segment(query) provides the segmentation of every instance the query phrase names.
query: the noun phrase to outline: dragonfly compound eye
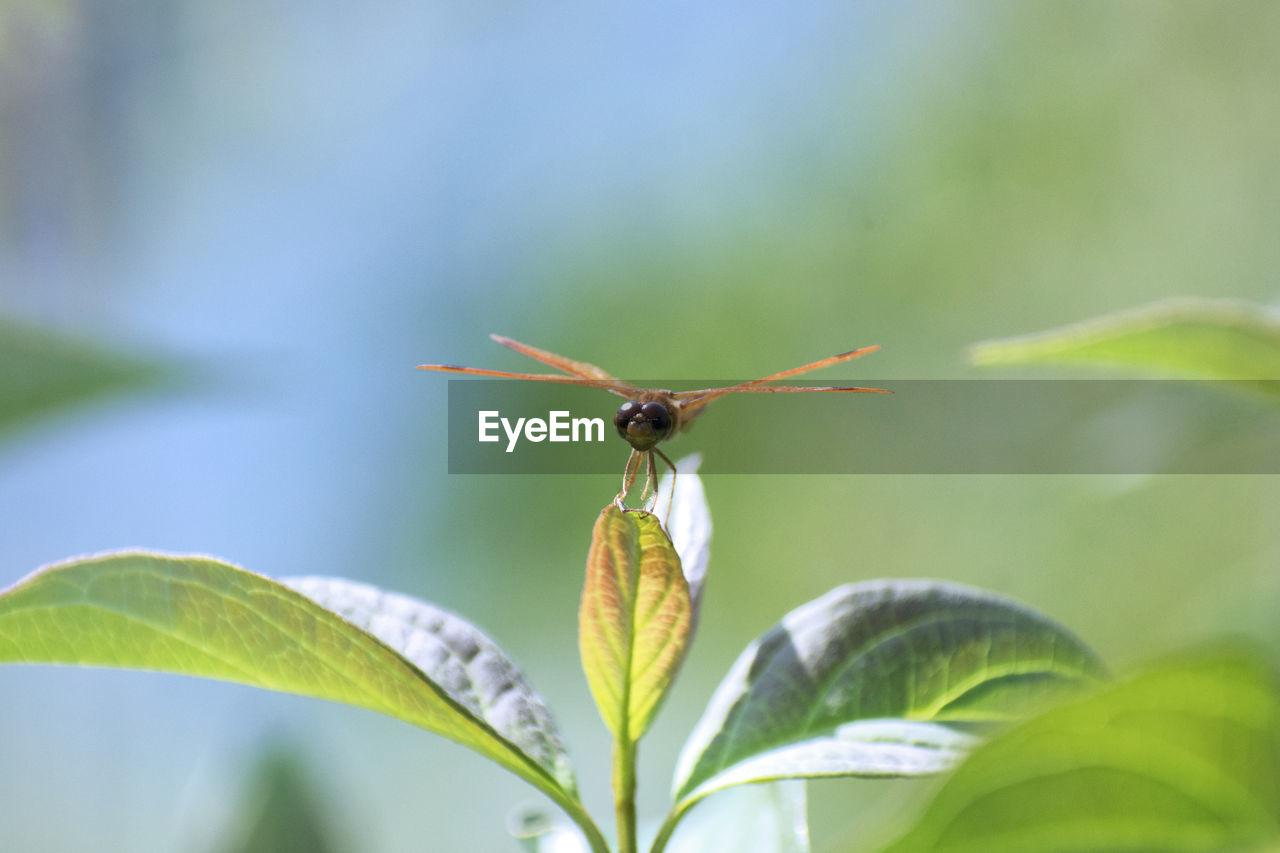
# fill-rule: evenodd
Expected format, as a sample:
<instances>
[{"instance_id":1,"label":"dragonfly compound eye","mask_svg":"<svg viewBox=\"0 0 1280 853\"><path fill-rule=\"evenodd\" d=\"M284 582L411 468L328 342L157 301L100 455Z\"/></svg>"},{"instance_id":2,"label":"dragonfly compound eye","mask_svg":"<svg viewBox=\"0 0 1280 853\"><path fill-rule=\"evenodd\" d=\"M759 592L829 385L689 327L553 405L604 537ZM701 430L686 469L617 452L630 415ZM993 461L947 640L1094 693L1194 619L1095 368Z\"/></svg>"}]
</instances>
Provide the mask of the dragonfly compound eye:
<instances>
[{"instance_id":1,"label":"dragonfly compound eye","mask_svg":"<svg viewBox=\"0 0 1280 853\"><path fill-rule=\"evenodd\" d=\"M672 419L666 407L656 402L643 403L632 401L622 405L615 415L614 422L619 435L623 438L636 450L645 451L670 436L672 429Z\"/></svg>"},{"instance_id":2,"label":"dragonfly compound eye","mask_svg":"<svg viewBox=\"0 0 1280 853\"><path fill-rule=\"evenodd\" d=\"M633 417L639 414L642 408L642 403L631 401L620 406L615 415L614 420L615 427L619 435L625 439L627 436L627 426Z\"/></svg>"}]
</instances>

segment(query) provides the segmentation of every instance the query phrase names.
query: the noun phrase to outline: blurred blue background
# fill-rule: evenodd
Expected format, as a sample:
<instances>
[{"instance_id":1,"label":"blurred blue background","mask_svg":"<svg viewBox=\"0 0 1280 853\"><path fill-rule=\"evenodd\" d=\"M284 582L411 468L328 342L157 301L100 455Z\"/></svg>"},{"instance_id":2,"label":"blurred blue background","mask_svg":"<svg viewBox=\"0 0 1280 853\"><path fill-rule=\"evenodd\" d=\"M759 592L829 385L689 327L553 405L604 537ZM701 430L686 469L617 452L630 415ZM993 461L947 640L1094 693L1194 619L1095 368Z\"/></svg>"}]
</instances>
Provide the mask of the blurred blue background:
<instances>
[{"instance_id":1,"label":"blurred blue background","mask_svg":"<svg viewBox=\"0 0 1280 853\"><path fill-rule=\"evenodd\" d=\"M523 665L560 719L592 811L609 815L607 739L579 674L574 629L589 525L616 487L616 477L449 477L444 470L445 379L411 369L424 360L521 370L531 365L486 340L495 331L634 377L750 378L871 342L884 349L818 379L971 377L962 349L981 338L1026 332L1172 295L1233 296L1274 305L1280 292L1280 6L1270 2L642 4L187 2L8 0L0 7L0 316L171 368L176 379L4 435L0 450L0 585L64 556L127 546L211 553L268 575L339 574L431 599L484 627ZM885 576L937 576L998 589L1063 620L1119 668L1202 637L1241 631L1272 642L1280 585L1280 485L1268 477L722 477L706 482L717 532L700 639L641 754L641 812L661 812L679 744L739 649L787 610L842 582ZM515 850L502 825L507 809L533 797L523 784L461 748L366 712L238 687L151 674L8 666L0 672L0 851L223 851L246 831L259 756L293 750L338 842L360 851ZM810 785L816 850L865 845L911 813L931 783L845 782ZM715 433L756 409L726 398L669 451L714 453ZM786 441L786 400L770 400L779 441Z\"/></svg>"}]
</instances>

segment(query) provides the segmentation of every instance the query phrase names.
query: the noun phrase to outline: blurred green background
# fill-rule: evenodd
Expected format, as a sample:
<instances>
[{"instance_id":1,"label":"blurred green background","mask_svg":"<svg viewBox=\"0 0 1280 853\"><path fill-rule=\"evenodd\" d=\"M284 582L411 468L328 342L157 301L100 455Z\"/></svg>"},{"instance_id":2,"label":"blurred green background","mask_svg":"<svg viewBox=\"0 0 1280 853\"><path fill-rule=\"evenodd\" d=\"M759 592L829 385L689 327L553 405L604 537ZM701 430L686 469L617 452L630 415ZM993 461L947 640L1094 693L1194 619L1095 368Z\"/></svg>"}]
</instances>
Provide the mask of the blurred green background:
<instances>
[{"instance_id":1,"label":"blurred green background","mask_svg":"<svg viewBox=\"0 0 1280 853\"><path fill-rule=\"evenodd\" d=\"M63 556L127 546L212 553L264 574L341 574L417 595L466 615L511 651L558 715L592 811L608 816L608 741L579 672L574 625L590 523L616 487L616 477L457 477L444 472L445 381L411 369L423 361L528 369L485 337L495 331L636 377L749 378L873 342L884 350L816 379L972 378L962 350L979 339L1023 333L1173 295L1231 296L1276 306L1280 292L1280 6L1272 2L1035 2L590 5L9 0L0 5L0 318L56 337L4 329L8 379L16 385L74 345L119 388L146 388L42 419L0 423L0 585ZM1280 483L1269 477L719 476L706 481L715 524L711 573L698 642L641 755L641 813L660 813L681 741L737 652L787 610L847 580L927 575L977 584L1020 598L1071 626L1118 668L1204 637L1243 632L1279 646ZM295 779L338 851L515 850L502 825L508 809L534 797L522 783L462 749L370 713L237 687L149 674L11 667L0 672L0 851L243 851L259 825L263 778ZM933 784L845 781L810 785L815 850L866 846L913 813ZM726 398L669 451L714 453L715 431L760 408ZM786 441L787 401L769 399L779 441Z\"/></svg>"}]
</instances>

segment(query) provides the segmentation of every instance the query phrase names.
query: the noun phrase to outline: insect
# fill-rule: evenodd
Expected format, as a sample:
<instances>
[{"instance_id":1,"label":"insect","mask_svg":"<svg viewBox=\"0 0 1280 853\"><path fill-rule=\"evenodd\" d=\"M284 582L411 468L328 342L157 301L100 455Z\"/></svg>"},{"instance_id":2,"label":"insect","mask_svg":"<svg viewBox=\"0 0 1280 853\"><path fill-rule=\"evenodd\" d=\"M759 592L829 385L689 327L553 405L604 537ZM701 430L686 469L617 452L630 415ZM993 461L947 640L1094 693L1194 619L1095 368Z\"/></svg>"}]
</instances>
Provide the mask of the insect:
<instances>
[{"instance_id":1,"label":"insect","mask_svg":"<svg viewBox=\"0 0 1280 853\"><path fill-rule=\"evenodd\" d=\"M614 415L614 425L618 433L632 448L623 476L622 487L615 500L621 504L633 486L643 461L646 465L646 476L641 498L642 505L651 488L656 496L657 489L655 453L675 473L675 464L656 446L688 428L712 400L733 393L828 392L891 393L884 389L861 387L783 386L765 384L854 359L880 348L874 345L857 349L757 379L731 386L676 392L654 389L641 389L615 377L593 364L573 360L493 333L491 338L498 343L561 371L566 375L522 373L440 364L418 365L419 369L462 374L567 384L599 388L626 399Z\"/></svg>"}]
</instances>

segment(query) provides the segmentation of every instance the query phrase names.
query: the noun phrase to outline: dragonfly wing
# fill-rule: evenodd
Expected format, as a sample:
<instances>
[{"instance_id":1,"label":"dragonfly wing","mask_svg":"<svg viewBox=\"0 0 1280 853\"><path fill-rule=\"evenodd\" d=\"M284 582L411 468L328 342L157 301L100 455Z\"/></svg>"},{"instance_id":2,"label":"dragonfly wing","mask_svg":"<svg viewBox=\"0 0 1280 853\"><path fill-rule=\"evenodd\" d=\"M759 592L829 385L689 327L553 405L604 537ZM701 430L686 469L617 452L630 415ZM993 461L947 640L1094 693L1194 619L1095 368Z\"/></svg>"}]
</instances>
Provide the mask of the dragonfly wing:
<instances>
[{"instance_id":1,"label":"dragonfly wing","mask_svg":"<svg viewBox=\"0 0 1280 853\"><path fill-rule=\"evenodd\" d=\"M560 355L528 345L500 335L490 334L491 339L502 345L573 376L590 379L622 382L598 366L584 362L576 361Z\"/></svg>"},{"instance_id":2,"label":"dragonfly wing","mask_svg":"<svg viewBox=\"0 0 1280 853\"><path fill-rule=\"evenodd\" d=\"M795 392L828 392L833 391L856 392L885 392L881 389L854 387L765 386L763 383L787 378L853 359L878 350L878 344L861 348L757 379L727 387L679 392L673 395L680 400L686 409L699 408L714 399L732 393L752 392L757 393Z\"/></svg>"},{"instance_id":3,"label":"dragonfly wing","mask_svg":"<svg viewBox=\"0 0 1280 853\"><path fill-rule=\"evenodd\" d=\"M753 385L788 378L856 358L880 349L878 345L872 345L823 359L798 367L787 370L745 383L743 385Z\"/></svg>"},{"instance_id":4,"label":"dragonfly wing","mask_svg":"<svg viewBox=\"0 0 1280 853\"><path fill-rule=\"evenodd\" d=\"M845 387L815 386L766 386L744 385L715 389L707 389L699 391L680 392L674 395L680 400L683 411L693 413L699 411L707 404L713 400L731 393L769 393L814 392L879 393L894 393L886 389L853 386Z\"/></svg>"},{"instance_id":5,"label":"dragonfly wing","mask_svg":"<svg viewBox=\"0 0 1280 853\"><path fill-rule=\"evenodd\" d=\"M598 379L575 376L566 376L555 374L534 374L492 370L440 364L424 364L416 367L420 369L441 372L563 384L598 388L629 399L634 395L635 389L627 383L614 379Z\"/></svg>"}]
</instances>

